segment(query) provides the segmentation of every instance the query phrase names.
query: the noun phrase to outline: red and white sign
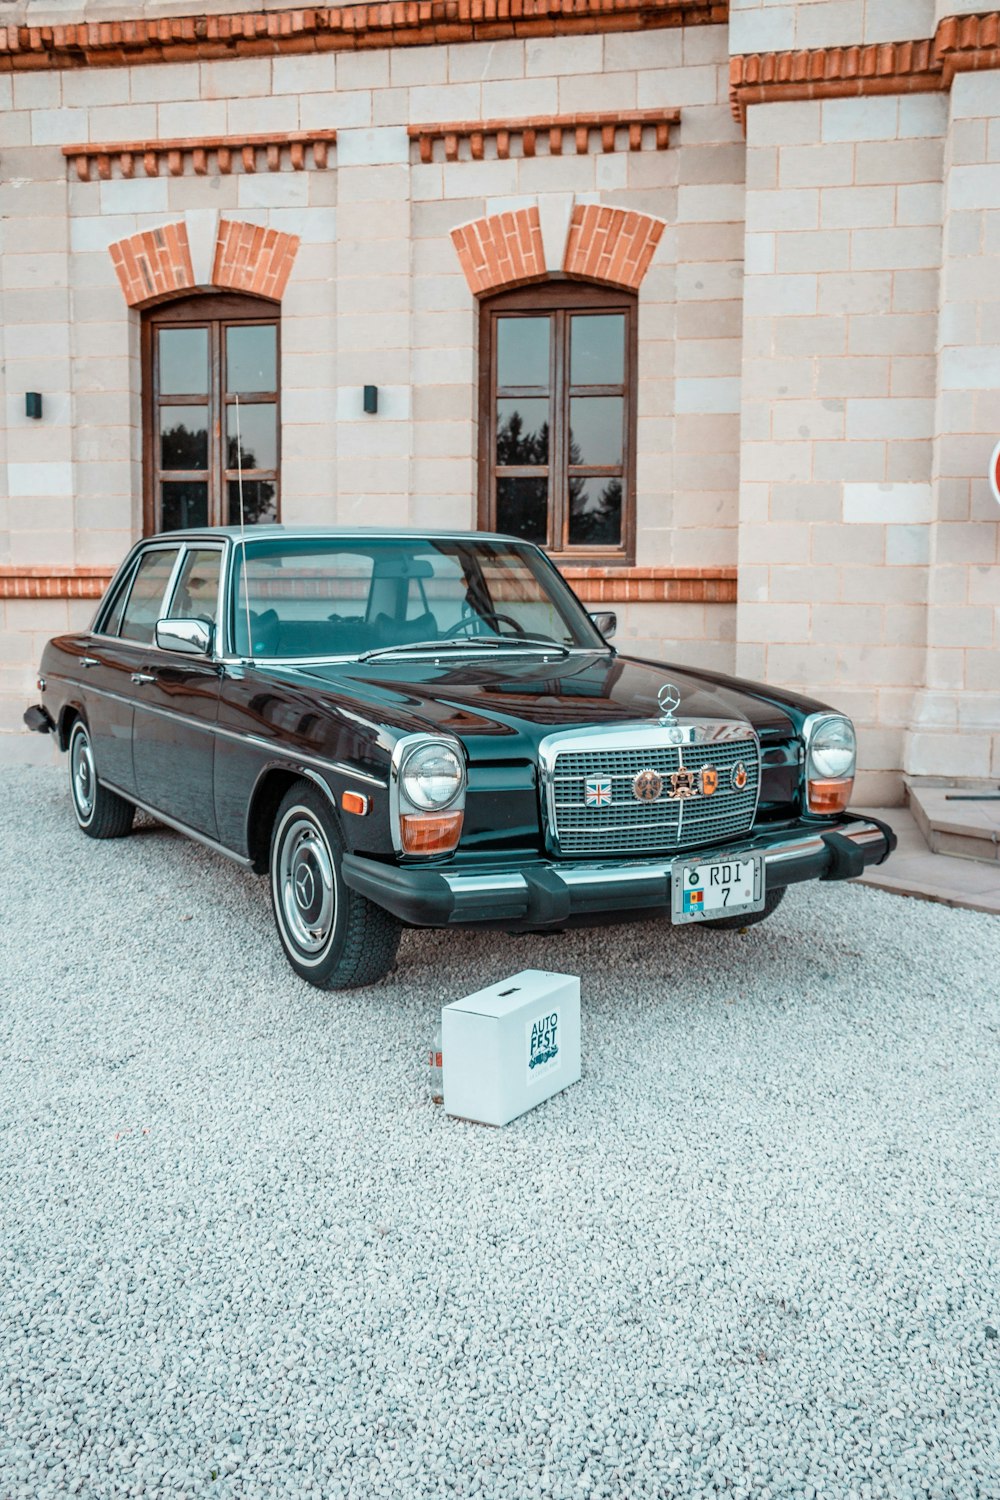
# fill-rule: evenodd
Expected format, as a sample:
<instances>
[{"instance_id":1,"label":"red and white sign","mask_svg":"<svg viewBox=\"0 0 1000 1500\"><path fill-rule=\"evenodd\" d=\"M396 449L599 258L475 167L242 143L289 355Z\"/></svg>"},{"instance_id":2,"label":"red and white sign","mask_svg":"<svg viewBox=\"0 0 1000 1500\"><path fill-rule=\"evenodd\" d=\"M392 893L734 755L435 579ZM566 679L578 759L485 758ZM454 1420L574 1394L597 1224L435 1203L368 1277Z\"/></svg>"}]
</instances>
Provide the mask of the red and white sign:
<instances>
[{"instance_id":1,"label":"red and white sign","mask_svg":"<svg viewBox=\"0 0 1000 1500\"><path fill-rule=\"evenodd\" d=\"M989 481L994 499L1000 504L1000 442L998 442L992 453L989 468Z\"/></svg>"}]
</instances>

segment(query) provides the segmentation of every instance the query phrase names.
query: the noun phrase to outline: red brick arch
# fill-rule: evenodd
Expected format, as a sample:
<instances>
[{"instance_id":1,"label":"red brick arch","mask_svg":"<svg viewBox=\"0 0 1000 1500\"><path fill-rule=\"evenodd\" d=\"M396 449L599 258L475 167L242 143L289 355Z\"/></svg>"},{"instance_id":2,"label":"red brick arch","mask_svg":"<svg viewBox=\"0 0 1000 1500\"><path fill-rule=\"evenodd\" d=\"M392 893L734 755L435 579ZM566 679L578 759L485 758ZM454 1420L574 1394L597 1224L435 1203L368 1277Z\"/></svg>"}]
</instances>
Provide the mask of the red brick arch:
<instances>
[{"instance_id":1,"label":"red brick arch","mask_svg":"<svg viewBox=\"0 0 1000 1500\"><path fill-rule=\"evenodd\" d=\"M568 275L612 284L637 291L665 228L664 221L637 212L590 204L578 204L573 211L561 269ZM530 207L489 216L453 229L451 236L470 289L477 296L545 277L547 266L538 208Z\"/></svg>"},{"instance_id":2,"label":"red brick arch","mask_svg":"<svg viewBox=\"0 0 1000 1500\"><path fill-rule=\"evenodd\" d=\"M182 221L139 232L108 247L127 305L141 309L197 288L186 223ZM212 265L210 285L218 289L244 292L281 300L299 247L299 237L250 224L222 219L219 224Z\"/></svg>"},{"instance_id":3,"label":"red brick arch","mask_svg":"<svg viewBox=\"0 0 1000 1500\"><path fill-rule=\"evenodd\" d=\"M567 274L610 283L636 291L642 282L665 227L664 221L636 212L592 204L578 204L575 208L569 230L563 268Z\"/></svg>"}]
</instances>

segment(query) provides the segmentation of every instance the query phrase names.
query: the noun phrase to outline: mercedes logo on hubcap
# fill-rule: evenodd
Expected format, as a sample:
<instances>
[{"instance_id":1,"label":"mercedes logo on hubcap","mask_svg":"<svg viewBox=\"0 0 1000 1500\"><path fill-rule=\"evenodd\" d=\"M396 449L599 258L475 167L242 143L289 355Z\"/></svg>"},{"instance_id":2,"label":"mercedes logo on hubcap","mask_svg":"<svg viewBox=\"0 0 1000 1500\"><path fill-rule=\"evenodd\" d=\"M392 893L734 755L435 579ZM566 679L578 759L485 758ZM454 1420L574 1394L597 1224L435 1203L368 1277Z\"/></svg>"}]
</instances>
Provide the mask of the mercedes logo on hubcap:
<instances>
[{"instance_id":1,"label":"mercedes logo on hubcap","mask_svg":"<svg viewBox=\"0 0 1000 1500\"><path fill-rule=\"evenodd\" d=\"M314 898L315 890L314 878L307 864L301 863L297 868L293 878L296 897L299 906L304 910L310 906Z\"/></svg>"}]
</instances>

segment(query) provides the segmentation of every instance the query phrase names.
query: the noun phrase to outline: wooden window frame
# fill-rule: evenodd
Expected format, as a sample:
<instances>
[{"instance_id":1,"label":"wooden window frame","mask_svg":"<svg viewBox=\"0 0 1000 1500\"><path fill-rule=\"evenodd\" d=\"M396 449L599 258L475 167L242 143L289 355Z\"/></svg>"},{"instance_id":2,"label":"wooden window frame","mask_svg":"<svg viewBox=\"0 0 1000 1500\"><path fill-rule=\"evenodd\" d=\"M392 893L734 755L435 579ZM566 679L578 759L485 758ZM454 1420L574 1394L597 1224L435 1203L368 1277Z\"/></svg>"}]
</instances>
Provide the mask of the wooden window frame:
<instances>
[{"instance_id":1,"label":"wooden window frame","mask_svg":"<svg viewBox=\"0 0 1000 1500\"><path fill-rule=\"evenodd\" d=\"M204 292L156 305L143 314L141 329L141 356L143 443L143 535L155 535L160 529L157 517L161 482L205 482L208 486L208 526L227 525L228 484L238 473L227 465L226 411L235 399L224 387L226 328L233 325L275 325L277 388L271 392L240 394L240 405L275 404L276 450L274 469L243 469L244 483L260 480L275 485L276 520L281 518L281 303L252 295ZM159 328L202 327L209 326L209 390L207 396L160 396L155 341ZM209 406L209 467L204 470L163 470L160 464L158 413L161 405L189 405L195 402Z\"/></svg>"},{"instance_id":2,"label":"wooden window frame","mask_svg":"<svg viewBox=\"0 0 1000 1500\"><path fill-rule=\"evenodd\" d=\"M625 290L587 282L554 278L480 300L478 507L478 523L483 529L496 530L495 475L497 389L495 320L502 315L550 313L555 336L550 339L550 370L548 390L533 392L548 397L555 418L550 424L549 537L545 549L555 561L629 566L635 562L636 519L635 502L638 314L637 296ZM624 430L622 474L622 534L620 547L572 545L568 541L569 508L568 495L570 473L568 463L569 403L572 390L590 395L612 394L624 396ZM626 313L626 341L623 388L591 386L572 389L569 381L569 334L571 314L621 312ZM589 472L601 472L597 465L580 465ZM527 386L517 392L527 398Z\"/></svg>"}]
</instances>

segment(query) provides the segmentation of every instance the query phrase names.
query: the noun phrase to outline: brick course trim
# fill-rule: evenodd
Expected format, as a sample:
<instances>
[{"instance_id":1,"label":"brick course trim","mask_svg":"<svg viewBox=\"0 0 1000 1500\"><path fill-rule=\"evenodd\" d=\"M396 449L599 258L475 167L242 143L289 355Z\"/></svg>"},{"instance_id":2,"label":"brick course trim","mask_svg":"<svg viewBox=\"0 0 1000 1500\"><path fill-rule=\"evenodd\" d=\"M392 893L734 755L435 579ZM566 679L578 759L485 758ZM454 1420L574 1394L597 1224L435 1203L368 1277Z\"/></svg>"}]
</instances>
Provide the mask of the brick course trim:
<instances>
[{"instance_id":1,"label":"brick course trim","mask_svg":"<svg viewBox=\"0 0 1000 1500\"><path fill-rule=\"evenodd\" d=\"M1000 11L942 19L933 38L868 45L737 55L730 62L730 98L733 116L745 126L747 108L755 103L949 90L956 72L1000 68Z\"/></svg>"},{"instance_id":2,"label":"brick course trim","mask_svg":"<svg viewBox=\"0 0 1000 1500\"><path fill-rule=\"evenodd\" d=\"M256 172L262 156L266 170L274 172L287 168L302 171L310 164L318 170L328 166L330 146L336 142L336 129L295 133L132 141L105 143L76 143L62 146L63 155L75 164L77 178L87 182L95 171L98 178L106 180L116 175L131 179L139 168L149 177L157 177L164 161L171 176L230 174L238 162L246 173Z\"/></svg>"},{"instance_id":3,"label":"brick course trim","mask_svg":"<svg viewBox=\"0 0 1000 1500\"><path fill-rule=\"evenodd\" d=\"M632 211L590 204L578 204L573 212L565 254L564 270L569 275L607 282L636 291L639 287L666 226L664 221Z\"/></svg>"},{"instance_id":4,"label":"brick course trim","mask_svg":"<svg viewBox=\"0 0 1000 1500\"><path fill-rule=\"evenodd\" d=\"M476 295L536 280L547 274L538 208L533 207L498 214L457 227L451 231L451 237L470 290Z\"/></svg>"},{"instance_id":5,"label":"brick course trim","mask_svg":"<svg viewBox=\"0 0 1000 1500\"><path fill-rule=\"evenodd\" d=\"M474 160L483 160L487 141L494 141L497 159L510 158L512 144L519 143L521 157L535 157L540 144L544 147L542 154L562 155L568 141L573 154L590 154L594 134L599 133L601 151L606 153L618 150L639 151L651 143L659 151L669 147L670 127L680 123L680 110L672 109L537 117L525 119L502 119L414 125L408 127L409 138L418 142L420 161L428 164L434 160L435 146L442 147L437 158L452 162L460 159L463 143L468 143L468 158Z\"/></svg>"},{"instance_id":6,"label":"brick course trim","mask_svg":"<svg viewBox=\"0 0 1000 1500\"><path fill-rule=\"evenodd\" d=\"M643 567L617 568L564 564L559 569L582 601L590 603L659 602L682 603L735 603L737 595L737 571L735 567L693 568ZM114 575L113 568L4 567L0 568L0 599L77 599L102 597Z\"/></svg>"},{"instance_id":7,"label":"brick course trim","mask_svg":"<svg viewBox=\"0 0 1000 1500\"><path fill-rule=\"evenodd\" d=\"M114 568L80 568L0 566L0 599L77 599L102 597L114 575Z\"/></svg>"},{"instance_id":8,"label":"brick course trim","mask_svg":"<svg viewBox=\"0 0 1000 1500\"><path fill-rule=\"evenodd\" d=\"M723 24L728 20L728 0L389 0L385 3L314 7L283 11L242 11L221 15L193 15L56 25L0 27L0 72L41 69L121 66L253 56L278 56L313 52L422 45L519 37Z\"/></svg>"},{"instance_id":9,"label":"brick course trim","mask_svg":"<svg viewBox=\"0 0 1000 1500\"><path fill-rule=\"evenodd\" d=\"M655 602L660 603L735 603L737 598L737 571L736 567L688 568L635 566L622 568L561 564L560 571L582 601L589 603Z\"/></svg>"},{"instance_id":10,"label":"brick course trim","mask_svg":"<svg viewBox=\"0 0 1000 1500\"><path fill-rule=\"evenodd\" d=\"M110 245L108 250L128 306L143 308L196 288L186 226L184 220L139 233ZM211 284L218 289L251 293L278 301L283 296L299 245L299 237L238 221L224 220L219 222Z\"/></svg>"}]
</instances>

